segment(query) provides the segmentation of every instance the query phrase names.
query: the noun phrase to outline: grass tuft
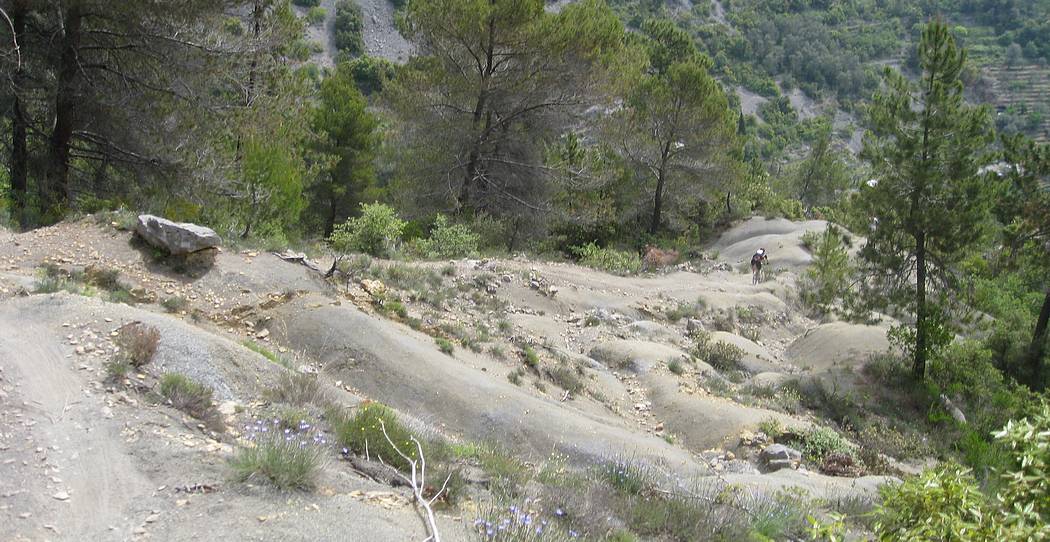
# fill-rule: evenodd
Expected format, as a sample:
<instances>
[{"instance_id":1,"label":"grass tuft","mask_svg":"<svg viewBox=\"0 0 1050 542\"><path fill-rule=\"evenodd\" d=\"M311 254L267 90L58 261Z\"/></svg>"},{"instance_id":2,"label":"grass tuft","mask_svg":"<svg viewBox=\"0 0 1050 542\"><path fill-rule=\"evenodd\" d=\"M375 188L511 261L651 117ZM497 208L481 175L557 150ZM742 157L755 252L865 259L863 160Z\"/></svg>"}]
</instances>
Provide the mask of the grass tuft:
<instances>
[{"instance_id":1,"label":"grass tuft","mask_svg":"<svg viewBox=\"0 0 1050 542\"><path fill-rule=\"evenodd\" d=\"M160 395L175 408L205 423L208 428L214 431L222 431L223 427L220 415L212 402L213 390L209 387L192 380L184 375L173 373L166 373L161 378L159 388Z\"/></svg>"}]
</instances>

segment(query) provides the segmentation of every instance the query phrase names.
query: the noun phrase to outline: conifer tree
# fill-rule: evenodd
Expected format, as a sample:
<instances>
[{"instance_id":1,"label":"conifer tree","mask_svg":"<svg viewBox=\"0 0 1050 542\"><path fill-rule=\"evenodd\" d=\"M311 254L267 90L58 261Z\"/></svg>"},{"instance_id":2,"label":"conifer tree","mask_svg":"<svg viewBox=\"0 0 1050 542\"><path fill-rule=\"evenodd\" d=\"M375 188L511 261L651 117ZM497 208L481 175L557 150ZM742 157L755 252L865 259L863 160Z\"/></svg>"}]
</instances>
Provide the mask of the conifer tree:
<instances>
[{"instance_id":1,"label":"conifer tree","mask_svg":"<svg viewBox=\"0 0 1050 542\"><path fill-rule=\"evenodd\" d=\"M945 23L936 20L925 27L919 47L921 78L914 83L893 69L886 69L884 87L876 93L867 114L871 129L865 138L862 157L870 162L876 179L861 194L861 208L876 222L861 253L870 273L868 286L873 289L879 304L891 304L914 316L914 327L909 330L915 378L924 379L929 352L950 336L945 329L945 306L930 301L930 293L944 293L951 283L957 258L981 239L981 225L988 215L990 201L987 184L979 171L988 162L986 150L993 136L987 107L964 104L960 75L966 60L966 52L958 48Z\"/></svg>"}]
</instances>

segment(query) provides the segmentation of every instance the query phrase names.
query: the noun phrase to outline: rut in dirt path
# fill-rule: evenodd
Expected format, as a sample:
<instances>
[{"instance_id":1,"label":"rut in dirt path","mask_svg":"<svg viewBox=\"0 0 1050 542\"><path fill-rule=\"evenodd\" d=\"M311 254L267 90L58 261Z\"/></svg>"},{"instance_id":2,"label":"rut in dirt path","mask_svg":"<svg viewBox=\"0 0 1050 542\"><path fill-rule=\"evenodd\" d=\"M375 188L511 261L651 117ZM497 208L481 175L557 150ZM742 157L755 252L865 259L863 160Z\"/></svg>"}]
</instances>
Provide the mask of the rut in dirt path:
<instances>
[{"instance_id":1,"label":"rut in dirt path","mask_svg":"<svg viewBox=\"0 0 1050 542\"><path fill-rule=\"evenodd\" d=\"M0 311L0 362L6 379L15 383L15 399L0 405L6 413L23 404L22 428L0 427L2 433L11 433L28 427L28 436L19 443L12 443L5 455L37 467L38 472L28 472L18 488L4 488L5 492L20 491L30 510L19 526L23 528L36 523L44 530L40 534L50 539L81 540L122 540L130 538L134 528L126 517L128 507L151 491L151 485L127 454L118 423L98 416L103 398L85 390L87 384L57 343L46 339L55 335L55 331L27 323L26 315Z\"/></svg>"}]
</instances>

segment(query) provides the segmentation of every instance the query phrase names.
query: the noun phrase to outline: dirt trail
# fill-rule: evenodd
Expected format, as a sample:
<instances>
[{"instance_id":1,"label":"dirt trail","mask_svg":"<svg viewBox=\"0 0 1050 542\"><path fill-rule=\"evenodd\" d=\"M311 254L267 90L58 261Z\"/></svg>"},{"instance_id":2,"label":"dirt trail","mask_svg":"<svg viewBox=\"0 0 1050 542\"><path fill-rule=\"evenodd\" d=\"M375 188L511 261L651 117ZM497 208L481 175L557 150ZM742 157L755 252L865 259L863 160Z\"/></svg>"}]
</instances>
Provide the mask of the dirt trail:
<instances>
[{"instance_id":1,"label":"dirt trail","mask_svg":"<svg viewBox=\"0 0 1050 542\"><path fill-rule=\"evenodd\" d=\"M25 491L24 502L37 509L18 512L32 515L19 519L31 523L37 522L54 536L69 540L100 539L125 540L131 533L131 526L126 524L124 510L150 488L146 479L137 469L123 447L119 425L99 416L101 400L84 387L85 382L70 370L70 361L65 359L58 345L44 338L55 333L38 325L29 325L17 314L0 310L0 355L7 380L14 382L19 402L9 401L1 405L7 419L10 410L24 404L23 429L29 425L20 451L13 442L7 443L14 459L30 457L38 461L39 476L28 475L20 488L3 487L4 492ZM5 433L14 429L6 424L1 428Z\"/></svg>"}]
</instances>

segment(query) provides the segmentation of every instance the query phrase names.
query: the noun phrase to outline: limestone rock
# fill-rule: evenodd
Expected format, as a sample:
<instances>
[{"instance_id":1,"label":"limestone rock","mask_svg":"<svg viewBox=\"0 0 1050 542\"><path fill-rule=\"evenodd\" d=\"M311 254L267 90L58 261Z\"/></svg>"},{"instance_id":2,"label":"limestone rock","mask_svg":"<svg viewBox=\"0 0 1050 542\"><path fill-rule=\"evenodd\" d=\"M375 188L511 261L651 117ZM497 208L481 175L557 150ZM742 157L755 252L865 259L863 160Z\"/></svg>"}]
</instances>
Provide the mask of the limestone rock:
<instances>
[{"instance_id":1,"label":"limestone rock","mask_svg":"<svg viewBox=\"0 0 1050 542\"><path fill-rule=\"evenodd\" d=\"M794 468L801 460L801 452L781 444L773 444L763 449L760 454L760 458L765 465L771 470L779 470L785 468Z\"/></svg>"},{"instance_id":2,"label":"limestone rock","mask_svg":"<svg viewBox=\"0 0 1050 542\"><path fill-rule=\"evenodd\" d=\"M162 218L151 215L140 215L135 229L136 233L151 245L164 249L172 255L179 255L192 253L219 246L221 239L212 229L189 223L178 223Z\"/></svg>"}]
</instances>

